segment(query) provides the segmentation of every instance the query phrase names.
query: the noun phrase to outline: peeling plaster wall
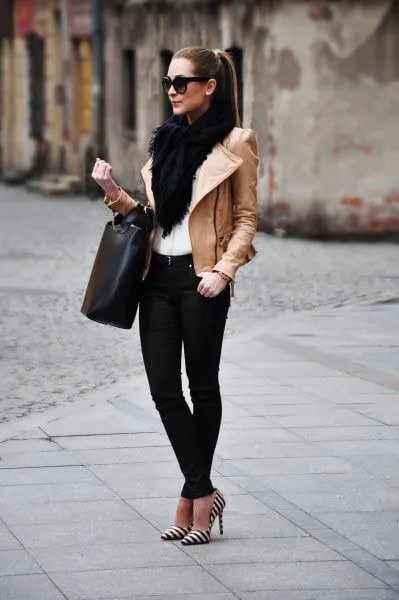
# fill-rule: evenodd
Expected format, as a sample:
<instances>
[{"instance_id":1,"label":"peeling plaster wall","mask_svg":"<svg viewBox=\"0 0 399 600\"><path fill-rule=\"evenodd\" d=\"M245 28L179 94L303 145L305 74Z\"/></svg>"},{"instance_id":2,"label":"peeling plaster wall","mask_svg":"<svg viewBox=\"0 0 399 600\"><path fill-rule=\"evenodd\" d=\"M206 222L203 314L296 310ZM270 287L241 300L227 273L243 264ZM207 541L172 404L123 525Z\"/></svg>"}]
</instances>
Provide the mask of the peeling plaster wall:
<instances>
[{"instance_id":1,"label":"peeling plaster wall","mask_svg":"<svg viewBox=\"0 0 399 600\"><path fill-rule=\"evenodd\" d=\"M399 4L385 1L362 3L290 3L289 9L276 11L273 25L276 57L276 75L274 79L273 128L276 150L274 158L275 191L265 213L273 227L279 227L295 233L314 234L379 233L399 230L399 172L397 161L399 146ZM301 79L295 88L296 70L289 60L280 58L289 48L300 67ZM288 65L290 85L286 84L280 70L285 61Z\"/></svg>"},{"instance_id":2,"label":"peeling plaster wall","mask_svg":"<svg viewBox=\"0 0 399 600\"><path fill-rule=\"evenodd\" d=\"M260 159L259 168L259 202L260 224L265 230L283 229L292 233L310 235L317 234L374 233L399 230L399 180L397 162L399 143L399 0L332 2L281 1L255 0L245 2L234 1L187 3L178 7L160 2L128 7L119 14L110 10L106 19L107 43L107 133L109 157L120 183L130 189L142 188L139 170L147 158L146 149L151 130L162 121L162 91L159 84L161 72L159 53L163 48L173 50L193 44L225 48L234 45L243 49L244 89L244 127L253 127L258 135ZM121 118L121 53L123 47L135 48L137 56L137 128L133 135L123 130Z\"/></svg>"},{"instance_id":3,"label":"peeling plaster wall","mask_svg":"<svg viewBox=\"0 0 399 600\"><path fill-rule=\"evenodd\" d=\"M156 6L130 9L119 18L110 10L106 17L106 70L107 74L106 113L106 124L108 156L113 166L114 173L121 183L131 190L139 189L143 191L140 169L148 158L147 147L151 132L163 121L163 91L160 84L161 70L160 52L165 49L172 50L195 43L201 45L220 43L218 20L211 16L205 9L178 11L172 8L161 10ZM136 95L137 107L137 126L135 132L128 132L123 128L122 121L121 75L122 71L121 57L123 48L133 48L136 53L137 85Z\"/></svg>"}]
</instances>

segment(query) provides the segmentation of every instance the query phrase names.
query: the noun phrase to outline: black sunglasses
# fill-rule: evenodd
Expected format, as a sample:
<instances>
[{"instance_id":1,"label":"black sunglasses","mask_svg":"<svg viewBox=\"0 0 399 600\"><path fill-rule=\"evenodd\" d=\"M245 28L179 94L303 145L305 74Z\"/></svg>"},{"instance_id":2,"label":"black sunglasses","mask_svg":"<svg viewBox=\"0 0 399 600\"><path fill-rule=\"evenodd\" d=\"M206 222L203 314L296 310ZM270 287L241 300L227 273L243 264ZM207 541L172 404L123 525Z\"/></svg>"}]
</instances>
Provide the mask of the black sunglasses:
<instances>
[{"instance_id":1,"label":"black sunglasses","mask_svg":"<svg viewBox=\"0 0 399 600\"><path fill-rule=\"evenodd\" d=\"M184 94L187 89L188 83L193 82L205 82L210 79L206 77L194 77L176 76L173 80L168 76L166 76L161 78L162 85L165 92L168 93L172 85L177 94Z\"/></svg>"}]
</instances>

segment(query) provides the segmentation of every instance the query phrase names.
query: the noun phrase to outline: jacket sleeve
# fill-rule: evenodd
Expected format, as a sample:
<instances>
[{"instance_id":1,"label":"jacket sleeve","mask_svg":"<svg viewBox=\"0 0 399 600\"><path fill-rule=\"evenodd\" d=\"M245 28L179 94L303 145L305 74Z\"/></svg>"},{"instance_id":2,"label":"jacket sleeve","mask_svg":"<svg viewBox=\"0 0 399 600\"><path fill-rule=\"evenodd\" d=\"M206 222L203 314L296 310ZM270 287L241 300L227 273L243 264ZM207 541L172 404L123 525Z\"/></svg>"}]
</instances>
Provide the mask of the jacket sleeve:
<instances>
[{"instance_id":1,"label":"jacket sleeve","mask_svg":"<svg viewBox=\"0 0 399 600\"><path fill-rule=\"evenodd\" d=\"M114 201L110 196L106 195L104 198L104 203L112 210L117 212L123 216L125 216L136 206L137 202L128 194L124 190L120 188L119 197Z\"/></svg>"},{"instance_id":2,"label":"jacket sleeve","mask_svg":"<svg viewBox=\"0 0 399 600\"><path fill-rule=\"evenodd\" d=\"M241 138L231 149L236 155L241 157L243 162L231 177L233 209L233 229L226 249L221 258L214 267L214 270L221 271L227 275L234 281L235 275L238 268L253 258L256 253L252 243L257 227L257 181L258 151L256 134L252 129L243 130Z\"/></svg>"}]
</instances>

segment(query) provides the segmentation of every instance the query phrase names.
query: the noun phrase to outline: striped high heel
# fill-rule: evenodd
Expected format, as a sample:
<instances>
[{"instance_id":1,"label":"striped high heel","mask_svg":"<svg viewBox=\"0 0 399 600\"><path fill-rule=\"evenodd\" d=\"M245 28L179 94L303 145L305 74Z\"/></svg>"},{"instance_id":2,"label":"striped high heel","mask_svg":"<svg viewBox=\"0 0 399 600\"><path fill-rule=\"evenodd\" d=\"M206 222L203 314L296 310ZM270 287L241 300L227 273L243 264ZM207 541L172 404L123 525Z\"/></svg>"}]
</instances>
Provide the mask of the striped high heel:
<instances>
[{"instance_id":1,"label":"striped high heel","mask_svg":"<svg viewBox=\"0 0 399 600\"><path fill-rule=\"evenodd\" d=\"M192 525L188 527L182 527L174 525L162 532L161 539L165 541L172 541L181 540L192 530Z\"/></svg>"},{"instance_id":2,"label":"striped high heel","mask_svg":"<svg viewBox=\"0 0 399 600\"><path fill-rule=\"evenodd\" d=\"M184 545L193 545L210 543L212 527L217 517L219 521L219 529L220 535L223 535L223 511L226 505L225 499L222 493L218 490L216 490L216 495L212 506L208 530L192 530L185 535L181 542Z\"/></svg>"}]
</instances>

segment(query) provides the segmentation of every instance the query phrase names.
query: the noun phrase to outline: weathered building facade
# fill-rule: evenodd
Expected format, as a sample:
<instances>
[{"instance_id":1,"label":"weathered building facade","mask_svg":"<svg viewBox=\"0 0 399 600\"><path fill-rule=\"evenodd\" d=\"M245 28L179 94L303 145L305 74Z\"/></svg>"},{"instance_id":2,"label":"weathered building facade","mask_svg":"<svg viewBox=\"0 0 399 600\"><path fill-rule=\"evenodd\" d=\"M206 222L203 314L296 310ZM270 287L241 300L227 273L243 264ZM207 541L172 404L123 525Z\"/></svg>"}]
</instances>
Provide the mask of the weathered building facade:
<instances>
[{"instance_id":1,"label":"weathered building facade","mask_svg":"<svg viewBox=\"0 0 399 600\"><path fill-rule=\"evenodd\" d=\"M12 5L14 28L13 35L4 40L2 44L3 95L2 112L2 119L4 126L2 133L3 168L31 171L54 167L57 163L62 142L62 108L56 100L55 91L62 81L60 43L60 14L57 0L37 0L33 3L26 0L15 0Z\"/></svg>"},{"instance_id":2,"label":"weathered building facade","mask_svg":"<svg viewBox=\"0 0 399 600\"><path fill-rule=\"evenodd\" d=\"M308 235L374 234L399 231L399 169L397 163L399 140L399 5L397 0L338 2L273 1L259 0L147 2L136 0L109 3L105 15L106 44L106 135L109 159L119 180L130 189L140 188L140 167L147 158L146 148L151 131L168 115L159 79L166 71L171 54L180 47L193 44L230 49L236 57L242 86L243 126L253 128L258 132L260 158L259 175L260 222L263 227Z\"/></svg>"},{"instance_id":3,"label":"weathered building facade","mask_svg":"<svg viewBox=\"0 0 399 600\"><path fill-rule=\"evenodd\" d=\"M2 173L19 172L35 177L47 172L65 172L82 175L85 149L92 143L93 109L92 0L5 0L10 25L6 28L3 20L3 30L0 34L1 91L0 118L2 124L1 133ZM1 16L5 15L3 6Z\"/></svg>"},{"instance_id":4,"label":"weathered building facade","mask_svg":"<svg viewBox=\"0 0 399 600\"><path fill-rule=\"evenodd\" d=\"M175 50L192 43L231 51L238 70L243 126L255 129L259 140L259 208L261 228L305 235L345 235L399 232L399 170L397 164L399 140L399 0L308 1L300 0L25 0L1 0L0 29L0 133L2 171L17 170L33 175L49 171L79 175L87 190L93 158L99 153L111 162L118 181L130 190L142 189L140 168L147 159L147 147L152 130L170 114L170 106L159 83Z\"/></svg>"}]
</instances>

